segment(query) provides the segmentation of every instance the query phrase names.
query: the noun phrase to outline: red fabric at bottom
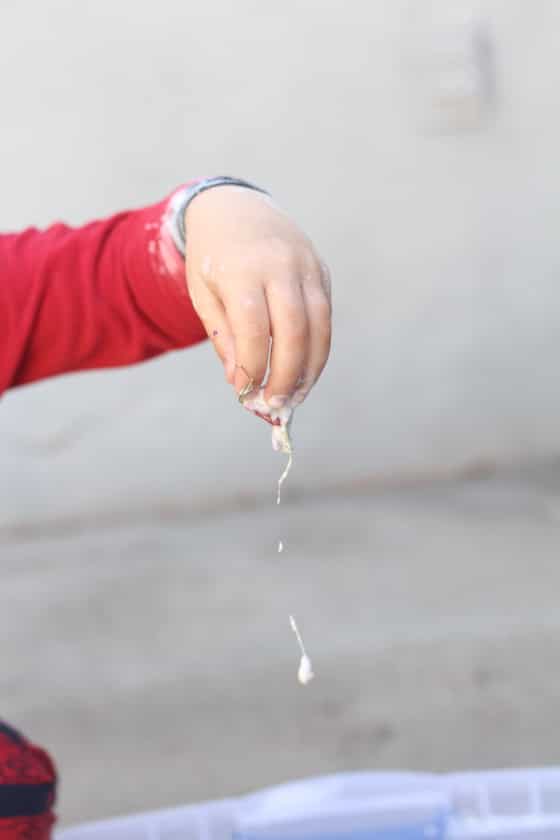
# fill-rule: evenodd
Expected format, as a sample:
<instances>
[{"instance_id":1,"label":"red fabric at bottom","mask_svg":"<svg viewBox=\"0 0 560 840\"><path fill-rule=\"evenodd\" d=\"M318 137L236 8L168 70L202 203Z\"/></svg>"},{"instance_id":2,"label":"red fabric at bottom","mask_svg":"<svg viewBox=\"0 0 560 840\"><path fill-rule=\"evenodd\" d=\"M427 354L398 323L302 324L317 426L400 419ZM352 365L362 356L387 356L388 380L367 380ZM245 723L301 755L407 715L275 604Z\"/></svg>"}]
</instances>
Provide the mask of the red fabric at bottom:
<instances>
[{"instance_id":1,"label":"red fabric at bottom","mask_svg":"<svg viewBox=\"0 0 560 840\"><path fill-rule=\"evenodd\" d=\"M54 813L50 812L48 814L31 817L21 817L9 819L0 819L0 840L50 840L52 836L52 828L55 822Z\"/></svg>"},{"instance_id":2,"label":"red fabric at bottom","mask_svg":"<svg viewBox=\"0 0 560 840\"><path fill-rule=\"evenodd\" d=\"M55 801L57 777L55 767L49 755L42 749L32 744L11 727L0 721L0 840L50 840L55 817L52 809Z\"/></svg>"}]
</instances>

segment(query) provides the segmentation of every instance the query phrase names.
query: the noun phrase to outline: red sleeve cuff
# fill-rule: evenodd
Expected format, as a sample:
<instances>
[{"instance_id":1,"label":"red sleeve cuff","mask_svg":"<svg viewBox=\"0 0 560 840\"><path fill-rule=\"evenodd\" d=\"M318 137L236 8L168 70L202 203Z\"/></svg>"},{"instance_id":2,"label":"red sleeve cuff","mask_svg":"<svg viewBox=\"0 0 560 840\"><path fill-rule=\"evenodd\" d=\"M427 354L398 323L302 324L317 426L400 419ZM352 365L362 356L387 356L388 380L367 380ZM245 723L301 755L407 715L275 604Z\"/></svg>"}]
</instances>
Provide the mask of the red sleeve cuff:
<instances>
[{"instance_id":1,"label":"red sleeve cuff","mask_svg":"<svg viewBox=\"0 0 560 840\"><path fill-rule=\"evenodd\" d=\"M72 371L128 365L202 341L207 335L193 308L187 288L184 260L173 239L171 221L174 210L172 198L143 209L126 212L75 229L59 223L44 231L30 229L22 233L0 236L0 390Z\"/></svg>"},{"instance_id":2,"label":"red sleeve cuff","mask_svg":"<svg viewBox=\"0 0 560 840\"><path fill-rule=\"evenodd\" d=\"M187 287L185 262L174 241L172 229L175 222L173 200L175 192L171 197L159 203L129 214L122 223L123 256L129 288L139 310L170 342L170 349L184 347L206 339L206 332L193 307Z\"/></svg>"}]
</instances>

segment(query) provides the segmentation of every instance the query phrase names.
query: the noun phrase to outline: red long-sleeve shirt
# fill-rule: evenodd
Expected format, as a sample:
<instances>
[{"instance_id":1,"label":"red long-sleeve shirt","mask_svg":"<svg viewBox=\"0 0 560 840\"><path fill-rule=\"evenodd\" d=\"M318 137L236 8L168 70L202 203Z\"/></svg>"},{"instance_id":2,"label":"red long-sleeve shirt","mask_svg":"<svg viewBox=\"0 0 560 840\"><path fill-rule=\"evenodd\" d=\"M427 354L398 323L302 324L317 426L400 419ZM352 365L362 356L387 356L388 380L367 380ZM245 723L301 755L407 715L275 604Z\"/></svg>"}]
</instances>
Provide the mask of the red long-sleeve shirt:
<instances>
[{"instance_id":1,"label":"red long-sleeve shirt","mask_svg":"<svg viewBox=\"0 0 560 840\"><path fill-rule=\"evenodd\" d=\"M133 364L170 350L188 346L205 339L206 333L194 310L187 290L183 257L175 245L169 227L170 199L148 207L120 214L77 228L57 224L43 231L32 228L21 233L0 235L0 393L9 388L65 372Z\"/></svg>"},{"instance_id":2,"label":"red long-sleeve shirt","mask_svg":"<svg viewBox=\"0 0 560 840\"><path fill-rule=\"evenodd\" d=\"M44 231L30 229L21 233L0 235L0 393L9 388L65 372L132 364L176 348L186 347L205 338L205 330L195 313L187 290L184 260L173 238L174 207L171 199L143 209L127 212L74 229L59 223ZM47 754L31 745L0 721L0 838L11 840L22 837L49 840L54 819L52 811L56 777L54 767Z\"/></svg>"}]
</instances>

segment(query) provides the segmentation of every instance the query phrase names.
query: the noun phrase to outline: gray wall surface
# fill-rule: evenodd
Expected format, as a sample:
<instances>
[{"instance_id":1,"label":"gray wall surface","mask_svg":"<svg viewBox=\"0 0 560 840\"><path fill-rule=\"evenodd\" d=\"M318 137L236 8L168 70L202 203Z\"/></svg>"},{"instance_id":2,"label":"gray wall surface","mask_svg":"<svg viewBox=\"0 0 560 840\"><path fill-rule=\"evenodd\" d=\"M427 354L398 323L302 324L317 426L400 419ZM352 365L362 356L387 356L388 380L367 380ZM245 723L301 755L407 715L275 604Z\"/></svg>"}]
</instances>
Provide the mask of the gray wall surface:
<instances>
[{"instance_id":1,"label":"gray wall surface","mask_svg":"<svg viewBox=\"0 0 560 840\"><path fill-rule=\"evenodd\" d=\"M61 219L76 222L160 198L182 180L202 173L235 172L266 185L306 228L332 266L335 283L336 328L332 360L323 381L294 424L298 456L291 486L325 486L343 481L450 467L479 459L507 460L557 451L560 440L560 395L555 363L560 349L557 226L560 131L556 99L560 70L557 47L560 7L554 0L466 2L258 2L129 2L50 0L40 3L3 2L0 17L2 100L0 229ZM74 377L8 393L0 410L0 524L7 529L94 516L110 518L146 509L228 504L240 494L268 493L280 466L268 448L266 429L238 410L208 346L128 371ZM489 48L480 49L480 26Z\"/></svg>"}]
</instances>

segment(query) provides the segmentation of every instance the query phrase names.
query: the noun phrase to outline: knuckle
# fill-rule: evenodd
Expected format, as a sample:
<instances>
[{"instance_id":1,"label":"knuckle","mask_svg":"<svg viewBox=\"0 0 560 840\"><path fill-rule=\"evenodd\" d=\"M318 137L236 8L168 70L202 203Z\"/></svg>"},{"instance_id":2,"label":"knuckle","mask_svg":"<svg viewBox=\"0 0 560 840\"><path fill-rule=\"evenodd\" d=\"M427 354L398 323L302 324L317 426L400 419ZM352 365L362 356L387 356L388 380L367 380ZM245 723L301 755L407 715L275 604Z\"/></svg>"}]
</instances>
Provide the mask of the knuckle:
<instances>
[{"instance_id":1,"label":"knuckle","mask_svg":"<svg viewBox=\"0 0 560 840\"><path fill-rule=\"evenodd\" d=\"M309 337L309 328L306 319L301 317L301 313L299 310L294 312L292 316L288 317L283 327L283 331L286 338L292 342L303 342Z\"/></svg>"},{"instance_id":2,"label":"knuckle","mask_svg":"<svg viewBox=\"0 0 560 840\"><path fill-rule=\"evenodd\" d=\"M250 347L260 346L263 342L264 339L268 337L268 333L262 325L258 322L247 321L243 327L243 331L239 336L238 342Z\"/></svg>"},{"instance_id":3,"label":"knuckle","mask_svg":"<svg viewBox=\"0 0 560 840\"><path fill-rule=\"evenodd\" d=\"M267 273L286 273L295 268L297 263L297 256L293 244L280 237L267 237L261 244L258 250L259 254L261 270Z\"/></svg>"},{"instance_id":4,"label":"knuckle","mask_svg":"<svg viewBox=\"0 0 560 840\"><path fill-rule=\"evenodd\" d=\"M238 298L240 308L247 312L254 312L257 308L259 300L258 292L251 290L247 290L239 296L239 300Z\"/></svg>"},{"instance_id":5,"label":"knuckle","mask_svg":"<svg viewBox=\"0 0 560 840\"><path fill-rule=\"evenodd\" d=\"M331 315L331 303L324 293L322 289L318 289L308 294L308 302L314 318L318 319L321 323L325 322L330 323Z\"/></svg>"},{"instance_id":6,"label":"knuckle","mask_svg":"<svg viewBox=\"0 0 560 840\"><path fill-rule=\"evenodd\" d=\"M329 340L332 332L332 327L331 308L328 301L321 297L314 301L309 301L309 313L311 325L312 334L324 340Z\"/></svg>"},{"instance_id":7,"label":"knuckle","mask_svg":"<svg viewBox=\"0 0 560 840\"><path fill-rule=\"evenodd\" d=\"M239 295L234 304L235 319L238 323L240 332L246 337L253 338L257 338L268 335L269 330L267 317L263 311L262 296L260 292L248 291Z\"/></svg>"},{"instance_id":8,"label":"knuckle","mask_svg":"<svg viewBox=\"0 0 560 840\"><path fill-rule=\"evenodd\" d=\"M247 313L247 317L245 317L241 330L242 333L242 337L250 341L261 341L270 335L268 327L256 313Z\"/></svg>"}]
</instances>

